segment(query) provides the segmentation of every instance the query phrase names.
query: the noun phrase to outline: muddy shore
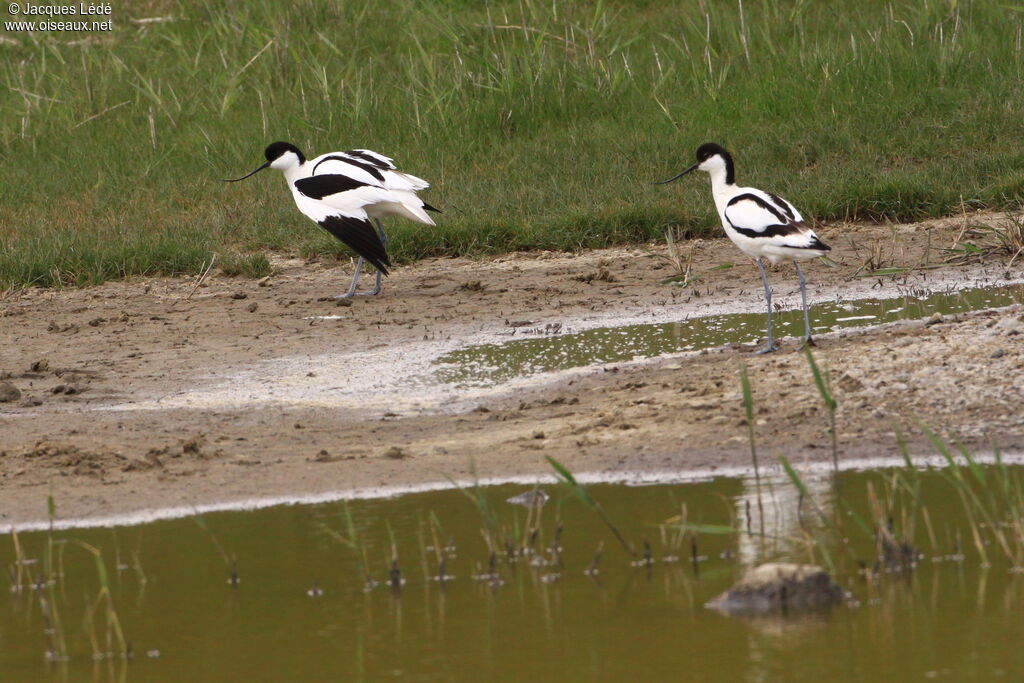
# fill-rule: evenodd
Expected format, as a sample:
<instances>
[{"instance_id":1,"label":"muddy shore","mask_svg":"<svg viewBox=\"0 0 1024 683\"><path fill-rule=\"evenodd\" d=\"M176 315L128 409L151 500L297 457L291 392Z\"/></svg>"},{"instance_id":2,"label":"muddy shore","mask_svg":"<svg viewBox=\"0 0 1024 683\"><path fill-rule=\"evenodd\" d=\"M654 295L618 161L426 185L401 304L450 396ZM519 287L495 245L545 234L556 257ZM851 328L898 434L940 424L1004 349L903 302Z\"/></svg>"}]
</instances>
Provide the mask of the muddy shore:
<instances>
[{"instance_id":1,"label":"muddy shore","mask_svg":"<svg viewBox=\"0 0 1024 683\"><path fill-rule=\"evenodd\" d=\"M150 508L467 477L472 461L481 477L548 472L545 454L578 471L729 467L750 458L736 367L746 362L757 407L755 431L764 460L782 453L797 461L829 458L827 418L796 338L784 339L779 353L759 357L749 343L541 375L483 389L434 384L423 378L439 355L466 345L563 334L599 326L668 321L703 315L762 311L764 305L758 273L724 238L696 244L691 269L701 277L691 288L660 283L675 273L663 245L568 254L517 254L490 260L436 259L396 269L380 297L340 305L329 297L343 290L351 265L279 260L276 274L260 282L213 275L204 280L166 278L120 282L79 290L26 290L6 293L0 301L0 380L15 388L0 405L0 525L44 518L51 486L61 517L106 516ZM838 439L841 458L895 454L894 423L904 429L915 452L930 452L914 422L917 418L956 435L971 447L1024 450L1024 309L1014 307L819 334L816 356L829 369L838 401ZM819 231L834 247L835 268L812 262L805 269L813 302L999 285L1024 279L1024 260L996 254L968 262L944 263L964 223L952 219L911 225L831 225ZM800 303L791 268L770 273L777 305L790 310ZM909 271L865 277L865 269L911 267Z\"/></svg>"}]
</instances>

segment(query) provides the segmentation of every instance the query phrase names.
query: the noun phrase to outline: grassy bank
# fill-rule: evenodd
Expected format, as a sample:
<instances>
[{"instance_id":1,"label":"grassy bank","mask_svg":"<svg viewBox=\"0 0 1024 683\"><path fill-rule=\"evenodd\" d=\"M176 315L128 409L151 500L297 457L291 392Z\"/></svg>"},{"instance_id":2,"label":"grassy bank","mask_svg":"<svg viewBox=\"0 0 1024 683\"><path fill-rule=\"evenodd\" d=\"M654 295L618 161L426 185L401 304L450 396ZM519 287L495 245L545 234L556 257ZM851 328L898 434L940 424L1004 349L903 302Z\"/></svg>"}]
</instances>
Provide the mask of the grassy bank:
<instances>
[{"instance_id":1,"label":"grassy bank","mask_svg":"<svg viewBox=\"0 0 1024 683\"><path fill-rule=\"evenodd\" d=\"M427 200L445 210L436 229L393 222L395 258L618 244L659 238L666 225L677 224L697 233L717 230L704 177L667 188L650 185L688 165L697 143L718 139L738 152L739 180L773 188L822 221L846 217L910 219L958 211L961 202L992 207L1017 205L1024 196L1024 134L1021 29L1024 11L982 2L872 2L851 6L827 2L669 3L612 1L592 3L414 1L391 3L156 2L115 5L112 33L0 33L0 285L87 283L137 273L195 273L216 252L228 267L250 275L265 271L265 260L250 255L261 250L343 254L345 250L295 211L281 178L266 173L238 186L218 182L256 167L266 142L290 139L311 154L365 146L395 157L403 168L433 181Z\"/></svg>"}]
</instances>

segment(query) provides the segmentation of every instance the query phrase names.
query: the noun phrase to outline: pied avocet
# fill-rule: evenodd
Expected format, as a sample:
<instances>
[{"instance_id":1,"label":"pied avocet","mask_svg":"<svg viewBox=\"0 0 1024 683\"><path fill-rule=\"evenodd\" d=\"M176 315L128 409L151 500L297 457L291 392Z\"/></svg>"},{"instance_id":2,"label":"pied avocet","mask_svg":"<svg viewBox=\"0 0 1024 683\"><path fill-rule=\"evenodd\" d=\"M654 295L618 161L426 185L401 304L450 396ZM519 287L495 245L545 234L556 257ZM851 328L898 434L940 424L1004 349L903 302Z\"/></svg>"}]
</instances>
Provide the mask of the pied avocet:
<instances>
[{"instance_id":1,"label":"pied avocet","mask_svg":"<svg viewBox=\"0 0 1024 683\"><path fill-rule=\"evenodd\" d=\"M824 255L831 248L822 242L793 205L780 197L758 189L736 185L733 159L726 149L715 143L704 143L696 151L696 163L677 175L659 184L672 182L695 170L705 171L711 176L712 194L726 234L744 253L753 258L759 269L764 287L768 310L767 327L767 346L761 353L776 351L772 330L772 294L762 260L767 258L773 265L788 259L793 261L799 281L805 325L804 344L813 345L806 294L806 282L797 261Z\"/></svg>"},{"instance_id":2,"label":"pied avocet","mask_svg":"<svg viewBox=\"0 0 1024 683\"><path fill-rule=\"evenodd\" d=\"M429 187L429 183L421 178L397 171L392 159L366 149L330 153L308 160L295 145L285 142L274 142L265 149L266 162L244 176L226 182L236 182L247 178L268 167L282 171L299 210L352 249L359 257L351 284L347 292L335 298L346 298L355 295L364 260L377 269L375 288L366 294L377 295L382 288L382 275L386 275L391 264L386 251L387 237L380 220L389 215L398 215L426 225L436 225L426 211L438 211L418 198L416 193ZM377 231L371 223L372 219L376 223Z\"/></svg>"}]
</instances>

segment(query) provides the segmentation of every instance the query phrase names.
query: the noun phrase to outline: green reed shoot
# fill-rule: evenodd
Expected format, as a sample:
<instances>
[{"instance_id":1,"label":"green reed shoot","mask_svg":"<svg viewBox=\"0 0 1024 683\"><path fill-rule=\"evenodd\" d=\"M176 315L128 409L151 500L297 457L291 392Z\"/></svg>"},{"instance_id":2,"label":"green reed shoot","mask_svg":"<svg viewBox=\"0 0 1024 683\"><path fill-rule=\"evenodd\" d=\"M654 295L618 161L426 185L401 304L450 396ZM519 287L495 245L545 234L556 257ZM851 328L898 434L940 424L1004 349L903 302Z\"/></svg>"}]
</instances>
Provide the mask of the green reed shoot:
<instances>
[{"instance_id":1,"label":"green reed shoot","mask_svg":"<svg viewBox=\"0 0 1024 683\"><path fill-rule=\"evenodd\" d=\"M47 588L47 595L40 595L39 599L44 628L49 644L49 656L57 661L65 661L69 658L63 625L54 595L55 591L53 584L49 584Z\"/></svg>"},{"instance_id":2,"label":"green reed shoot","mask_svg":"<svg viewBox=\"0 0 1024 683\"><path fill-rule=\"evenodd\" d=\"M625 551L632 557L636 557L636 553L632 546L628 543L619 530L610 519L600 504L591 496L584 486L580 484L565 466L551 456L545 456L545 458L555 471L556 475L573 494L597 513L600 518L613 534Z\"/></svg>"},{"instance_id":3,"label":"green reed shoot","mask_svg":"<svg viewBox=\"0 0 1024 683\"><path fill-rule=\"evenodd\" d=\"M11 531L11 535L15 553L15 565L12 574L13 583L12 588L12 592L20 592L26 584L25 576L26 572L25 557L23 553L17 530L13 525Z\"/></svg>"},{"instance_id":4,"label":"green reed shoot","mask_svg":"<svg viewBox=\"0 0 1024 683\"><path fill-rule=\"evenodd\" d=\"M838 475L838 458L836 424L835 414L837 407L837 402L831 393L830 382L826 376L821 372L814 358L810 345L805 345L804 350L818 391L824 403L829 415L829 430L831 441L831 450L834 472ZM835 483L838 485L838 478Z\"/></svg>"},{"instance_id":5,"label":"green reed shoot","mask_svg":"<svg viewBox=\"0 0 1024 683\"><path fill-rule=\"evenodd\" d=\"M469 465L470 473L473 480L472 492L468 491L462 487L458 486L455 481L446 475L448 480L455 488L472 501L477 509L485 527L481 530L489 551L494 554L501 546L498 524L488 502L483 488L480 484L474 462L471 458Z\"/></svg>"},{"instance_id":6,"label":"green reed shoot","mask_svg":"<svg viewBox=\"0 0 1024 683\"><path fill-rule=\"evenodd\" d=\"M390 519L385 518L385 527L387 532L389 543L390 557L386 559L390 562L397 562L398 554L397 545L393 529L390 523Z\"/></svg>"},{"instance_id":7,"label":"green reed shoot","mask_svg":"<svg viewBox=\"0 0 1024 683\"><path fill-rule=\"evenodd\" d=\"M826 564L833 569L835 565L829 550L831 542L825 534L829 527L827 517L818 505L807 486L786 456L779 454L779 460L789 480L798 491L802 499L807 501L812 505L822 524L811 525L809 533L805 528L805 532L814 542L807 542L810 548L815 549L821 553Z\"/></svg>"},{"instance_id":8,"label":"green reed shoot","mask_svg":"<svg viewBox=\"0 0 1024 683\"><path fill-rule=\"evenodd\" d=\"M985 471L962 444L957 443L958 453L966 464L961 465L947 442L925 424L919 421L917 425L947 463L942 473L958 493L970 522L972 536L983 560L988 562L981 539L983 534L991 535L1008 560L1019 565L1024 559L1024 536L1020 532L1022 528L1020 521L1021 514L1020 499L1015 496L996 495L1006 491L1012 491L1020 485L1009 482L1010 474L1005 468L996 467L992 476L1005 477L1006 481L990 486Z\"/></svg>"},{"instance_id":9,"label":"green reed shoot","mask_svg":"<svg viewBox=\"0 0 1024 683\"><path fill-rule=\"evenodd\" d=\"M93 556L100 588L92 608L87 616L90 626L97 610L102 607L105 618L107 637L107 652L113 652L113 640L116 639L118 648L115 652L123 657L127 656L128 648L117 611L114 605L106 565L101 550L80 540L74 542Z\"/></svg>"},{"instance_id":10,"label":"green reed shoot","mask_svg":"<svg viewBox=\"0 0 1024 683\"><path fill-rule=\"evenodd\" d=\"M739 375L746 415L747 429L755 480L760 526L759 532L762 539L765 533L764 524L764 513L760 473L754 431L754 405L751 386L745 364L740 361L739 366Z\"/></svg>"},{"instance_id":11,"label":"green reed shoot","mask_svg":"<svg viewBox=\"0 0 1024 683\"><path fill-rule=\"evenodd\" d=\"M53 528L56 515L56 505L53 493L53 483L51 479L49 483L49 488L47 499L48 524L46 553L44 565L44 573L48 583L57 580L57 576L55 572L53 552L54 548Z\"/></svg>"},{"instance_id":12,"label":"green reed shoot","mask_svg":"<svg viewBox=\"0 0 1024 683\"><path fill-rule=\"evenodd\" d=\"M344 501L342 508L342 521L344 525L344 534L339 533L326 524L319 523L321 530L329 536L352 550L361 561L364 579L368 584L371 580L371 572L369 559L366 546L362 543L352 516L349 501Z\"/></svg>"},{"instance_id":13,"label":"green reed shoot","mask_svg":"<svg viewBox=\"0 0 1024 683\"><path fill-rule=\"evenodd\" d=\"M442 544L442 540L444 536L443 532L443 528L435 512L432 509L429 513L429 519L431 538L435 556L436 563L439 565L445 556L445 550Z\"/></svg>"},{"instance_id":14,"label":"green reed shoot","mask_svg":"<svg viewBox=\"0 0 1024 683\"><path fill-rule=\"evenodd\" d=\"M194 523L207 533L227 567L231 566L233 561L215 533L210 529L202 515L196 515L191 518Z\"/></svg>"}]
</instances>

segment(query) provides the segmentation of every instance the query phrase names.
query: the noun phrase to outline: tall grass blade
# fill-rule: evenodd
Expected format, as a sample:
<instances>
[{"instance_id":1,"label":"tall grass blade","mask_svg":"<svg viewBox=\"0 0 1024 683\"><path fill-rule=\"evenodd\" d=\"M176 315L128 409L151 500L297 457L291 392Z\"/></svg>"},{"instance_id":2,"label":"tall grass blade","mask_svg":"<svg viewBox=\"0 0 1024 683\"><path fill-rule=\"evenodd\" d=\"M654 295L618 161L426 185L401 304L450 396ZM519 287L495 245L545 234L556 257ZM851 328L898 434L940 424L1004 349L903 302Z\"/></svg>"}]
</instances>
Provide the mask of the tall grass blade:
<instances>
[{"instance_id":1,"label":"tall grass blade","mask_svg":"<svg viewBox=\"0 0 1024 683\"><path fill-rule=\"evenodd\" d=\"M819 368L808 343L804 348L804 352L807 359L814 379L815 385L825 405L829 415L831 447L831 451L833 466L833 472L838 475L838 454L835 415L837 403L831 392L828 381ZM835 484L838 486L838 476Z\"/></svg>"},{"instance_id":2,"label":"tall grass blade","mask_svg":"<svg viewBox=\"0 0 1024 683\"><path fill-rule=\"evenodd\" d=\"M754 470L756 493L759 515L759 533L762 540L765 534L764 523L765 518L759 465L758 461L754 431L754 405L751 386L745 364L740 361L739 366L739 374L745 410L752 464Z\"/></svg>"},{"instance_id":3,"label":"tall grass blade","mask_svg":"<svg viewBox=\"0 0 1024 683\"><path fill-rule=\"evenodd\" d=\"M636 553L632 546L628 543L619 530L609 518L599 503L590 496L585 487L578 483L570 471L562 464L551 456L545 456L545 458L565 485L571 491L583 502L594 510L605 524L611 531L625 551L634 558Z\"/></svg>"}]
</instances>

